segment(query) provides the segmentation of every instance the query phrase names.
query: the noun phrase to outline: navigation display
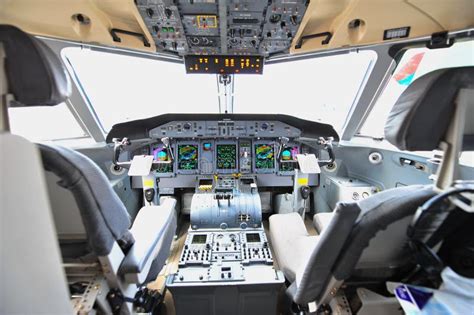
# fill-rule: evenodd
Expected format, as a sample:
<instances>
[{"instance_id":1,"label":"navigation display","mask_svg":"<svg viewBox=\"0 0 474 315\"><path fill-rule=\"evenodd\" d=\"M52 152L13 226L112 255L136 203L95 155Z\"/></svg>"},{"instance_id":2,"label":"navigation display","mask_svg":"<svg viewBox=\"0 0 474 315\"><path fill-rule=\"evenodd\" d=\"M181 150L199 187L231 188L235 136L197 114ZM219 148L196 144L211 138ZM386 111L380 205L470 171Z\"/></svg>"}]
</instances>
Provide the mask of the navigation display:
<instances>
[{"instance_id":1,"label":"navigation display","mask_svg":"<svg viewBox=\"0 0 474 315\"><path fill-rule=\"evenodd\" d=\"M183 170L196 170L198 167L198 146L196 145L178 145L178 169Z\"/></svg>"},{"instance_id":2,"label":"navigation display","mask_svg":"<svg viewBox=\"0 0 474 315\"><path fill-rule=\"evenodd\" d=\"M274 168L274 149L273 144L256 144L255 147L255 168L258 169L270 169Z\"/></svg>"},{"instance_id":3,"label":"navigation display","mask_svg":"<svg viewBox=\"0 0 474 315\"><path fill-rule=\"evenodd\" d=\"M280 171L293 171L295 168L297 162L296 157L298 153L299 155L299 148L296 146L292 147L285 147L282 151L281 156L280 167Z\"/></svg>"},{"instance_id":4,"label":"navigation display","mask_svg":"<svg viewBox=\"0 0 474 315\"><path fill-rule=\"evenodd\" d=\"M167 150L165 149L163 144L158 144L152 148L152 154L154 158L154 161L161 161L165 162L166 161L170 161L170 157ZM172 163L168 164L162 164L157 167L156 171L159 173L168 173L173 171Z\"/></svg>"},{"instance_id":5,"label":"navigation display","mask_svg":"<svg viewBox=\"0 0 474 315\"><path fill-rule=\"evenodd\" d=\"M227 169L225 170L231 169L235 169L237 168L236 157L237 148L235 144L219 144L216 146L217 158L217 169L222 169L220 170Z\"/></svg>"}]
</instances>

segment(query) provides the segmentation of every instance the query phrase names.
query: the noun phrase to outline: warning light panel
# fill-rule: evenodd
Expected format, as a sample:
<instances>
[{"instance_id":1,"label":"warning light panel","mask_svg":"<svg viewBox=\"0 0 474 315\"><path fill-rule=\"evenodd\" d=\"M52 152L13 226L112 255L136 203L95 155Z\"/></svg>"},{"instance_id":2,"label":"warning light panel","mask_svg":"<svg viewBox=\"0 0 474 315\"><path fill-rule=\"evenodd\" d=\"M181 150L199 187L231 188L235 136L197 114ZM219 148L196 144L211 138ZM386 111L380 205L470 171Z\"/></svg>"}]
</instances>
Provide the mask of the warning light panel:
<instances>
[{"instance_id":1,"label":"warning light panel","mask_svg":"<svg viewBox=\"0 0 474 315\"><path fill-rule=\"evenodd\" d=\"M263 74L263 56L256 56L220 55L187 55L184 59L187 73L196 73L203 74L201 73L216 74Z\"/></svg>"}]
</instances>

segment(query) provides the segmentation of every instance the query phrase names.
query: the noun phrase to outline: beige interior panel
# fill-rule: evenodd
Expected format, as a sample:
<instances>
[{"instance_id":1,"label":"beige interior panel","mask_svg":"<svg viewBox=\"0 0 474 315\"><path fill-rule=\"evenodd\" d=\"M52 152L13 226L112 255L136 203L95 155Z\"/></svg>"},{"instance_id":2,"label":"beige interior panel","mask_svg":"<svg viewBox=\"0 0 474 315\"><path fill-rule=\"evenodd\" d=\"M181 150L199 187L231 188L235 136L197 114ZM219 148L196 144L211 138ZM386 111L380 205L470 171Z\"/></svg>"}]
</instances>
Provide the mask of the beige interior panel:
<instances>
[{"instance_id":1,"label":"beige interior panel","mask_svg":"<svg viewBox=\"0 0 474 315\"><path fill-rule=\"evenodd\" d=\"M436 32L445 31L451 31L469 28L474 26L474 1L470 0L344 0L337 1L333 0L314 0L311 1L291 48L291 53L301 53L324 49L333 49L348 46L355 46L379 43L383 41L384 30L408 26L410 27L410 38L428 36ZM301 49L295 49L296 44L301 36L321 33L329 31L334 35L328 45L322 45L323 38L317 38L305 40ZM349 23L356 19L362 20L361 27L349 29Z\"/></svg>"},{"instance_id":2,"label":"beige interior panel","mask_svg":"<svg viewBox=\"0 0 474 315\"><path fill-rule=\"evenodd\" d=\"M29 33L57 38L65 39L87 43L92 43L123 48L135 49L152 52L156 51L153 41L137 9L132 0L48 0L44 1L34 0L0 0L0 23L14 25ZM111 28L116 28L139 33L146 35L149 42L151 43L150 47L145 47L142 40L137 37L122 34L118 34L122 42L114 42L110 34ZM82 24L72 17L77 14L82 14L90 19L90 24Z\"/></svg>"},{"instance_id":3,"label":"beige interior panel","mask_svg":"<svg viewBox=\"0 0 474 315\"><path fill-rule=\"evenodd\" d=\"M447 30L452 31L474 27L474 0L311 0L301 25L290 50L292 54L319 50L379 43L383 41L384 30L394 28L410 26L410 38L430 35L433 33ZM40 35L83 42L152 52L156 50L151 37L135 5L133 0L0 0L0 23L14 25L30 33ZM143 34L147 37L152 47L145 47L141 39L133 36L119 34L121 42L114 42L110 34L112 28L122 29ZM295 49L295 45L301 36L330 31L334 35L329 44L321 45L322 38L317 38L305 40L301 49ZM82 24L72 17L77 14L82 14L90 19L90 24ZM359 27L350 29L347 25L356 18L362 21Z\"/></svg>"}]
</instances>

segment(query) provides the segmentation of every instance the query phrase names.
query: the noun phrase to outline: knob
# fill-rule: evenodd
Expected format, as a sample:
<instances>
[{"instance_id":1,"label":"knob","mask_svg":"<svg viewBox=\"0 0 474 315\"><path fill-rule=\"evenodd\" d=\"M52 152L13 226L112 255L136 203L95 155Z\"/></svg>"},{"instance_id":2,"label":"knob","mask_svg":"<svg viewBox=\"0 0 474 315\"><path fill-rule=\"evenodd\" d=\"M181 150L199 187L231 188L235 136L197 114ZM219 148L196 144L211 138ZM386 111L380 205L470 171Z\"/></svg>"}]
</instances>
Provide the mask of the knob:
<instances>
[{"instance_id":1,"label":"knob","mask_svg":"<svg viewBox=\"0 0 474 315\"><path fill-rule=\"evenodd\" d=\"M168 19L172 16L172 10L168 8L167 7L164 11L165 15Z\"/></svg>"}]
</instances>

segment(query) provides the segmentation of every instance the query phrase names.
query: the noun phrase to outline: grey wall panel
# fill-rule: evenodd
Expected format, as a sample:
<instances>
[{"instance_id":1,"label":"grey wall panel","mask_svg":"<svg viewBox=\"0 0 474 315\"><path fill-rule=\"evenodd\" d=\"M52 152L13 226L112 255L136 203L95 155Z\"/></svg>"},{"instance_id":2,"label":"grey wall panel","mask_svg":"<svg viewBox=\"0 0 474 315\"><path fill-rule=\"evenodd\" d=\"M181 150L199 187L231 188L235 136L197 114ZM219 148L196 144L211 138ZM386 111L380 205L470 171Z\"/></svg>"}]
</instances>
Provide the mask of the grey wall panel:
<instances>
[{"instance_id":1,"label":"grey wall panel","mask_svg":"<svg viewBox=\"0 0 474 315\"><path fill-rule=\"evenodd\" d=\"M431 163L428 158L408 152L404 152L360 146L340 145L335 148L337 169L331 172L324 168L322 169L320 186L313 190L315 196L316 212L328 212L332 210L328 203L328 176L334 176L349 177L365 181L383 190L406 185L423 184L434 184L429 175L435 174L437 166ZM460 168L460 179L465 180L474 180L474 168L462 165ZM383 157L382 163L374 164L369 161L369 155L375 151L379 152ZM410 160L425 169L419 170L413 165L408 165L400 162L404 159Z\"/></svg>"},{"instance_id":2,"label":"grey wall panel","mask_svg":"<svg viewBox=\"0 0 474 315\"><path fill-rule=\"evenodd\" d=\"M409 153L377 149L368 147L350 146L339 146L336 150L336 156L343 161L348 176L366 181L383 189L387 189L403 185L422 184L431 184L429 168L425 158ZM410 165L401 165L400 158L408 159L422 163L427 166L427 171L421 171ZM372 164L369 160L369 155L375 151L382 153L383 159L380 164Z\"/></svg>"}]
</instances>

